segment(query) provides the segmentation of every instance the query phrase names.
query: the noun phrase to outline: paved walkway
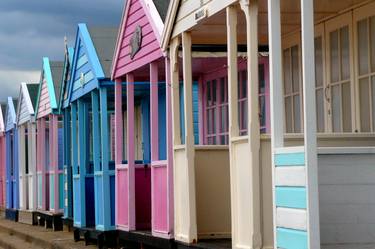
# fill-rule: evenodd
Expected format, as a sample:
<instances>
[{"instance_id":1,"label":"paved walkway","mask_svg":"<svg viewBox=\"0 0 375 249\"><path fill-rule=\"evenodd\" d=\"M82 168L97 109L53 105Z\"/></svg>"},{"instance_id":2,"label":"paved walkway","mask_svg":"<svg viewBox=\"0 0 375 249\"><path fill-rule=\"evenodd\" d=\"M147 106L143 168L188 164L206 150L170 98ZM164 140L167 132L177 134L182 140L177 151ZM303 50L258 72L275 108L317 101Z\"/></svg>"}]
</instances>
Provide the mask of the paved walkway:
<instances>
[{"instance_id":1,"label":"paved walkway","mask_svg":"<svg viewBox=\"0 0 375 249\"><path fill-rule=\"evenodd\" d=\"M42 227L28 225L14 222L10 221L0 218L0 248L15 249L45 249L93 249L97 246L85 246L84 241L74 242L72 233L63 231L59 232L54 232L50 229L46 229Z\"/></svg>"}]
</instances>

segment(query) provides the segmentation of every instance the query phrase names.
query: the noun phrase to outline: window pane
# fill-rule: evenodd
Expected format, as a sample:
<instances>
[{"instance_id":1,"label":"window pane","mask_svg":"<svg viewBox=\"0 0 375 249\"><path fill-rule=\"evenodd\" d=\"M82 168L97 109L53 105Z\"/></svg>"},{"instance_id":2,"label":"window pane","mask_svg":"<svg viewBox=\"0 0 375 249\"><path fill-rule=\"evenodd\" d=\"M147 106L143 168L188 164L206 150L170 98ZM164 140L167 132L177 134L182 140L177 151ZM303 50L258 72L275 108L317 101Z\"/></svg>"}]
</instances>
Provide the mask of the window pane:
<instances>
[{"instance_id":1,"label":"window pane","mask_svg":"<svg viewBox=\"0 0 375 249\"><path fill-rule=\"evenodd\" d=\"M370 19L370 29L371 35L370 34L371 43L370 41L371 47L370 46L371 51L371 66L372 72L375 72L375 16L371 18Z\"/></svg>"},{"instance_id":2,"label":"window pane","mask_svg":"<svg viewBox=\"0 0 375 249\"><path fill-rule=\"evenodd\" d=\"M291 97L287 97L286 99L285 97L285 109L286 127L286 132L289 133L293 132L292 121L292 104Z\"/></svg>"},{"instance_id":3,"label":"window pane","mask_svg":"<svg viewBox=\"0 0 375 249\"><path fill-rule=\"evenodd\" d=\"M369 93L369 83L368 78L364 78L359 81L360 95L360 111L361 131L364 132L369 132L370 130L370 117L369 113L370 107L369 109L370 104Z\"/></svg>"},{"instance_id":4,"label":"window pane","mask_svg":"<svg viewBox=\"0 0 375 249\"><path fill-rule=\"evenodd\" d=\"M207 101L207 105L210 106L211 104L211 85L209 81L206 83L206 87Z\"/></svg>"},{"instance_id":5,"label":"window pane","mask_svg":"<svg viewBox=\"0 0 375 249\"><path fill-rule=\"evenodd\" d=\"M259 102L260 116L260 126L262 127L266 125L266 121L265 104L265 98L266 97L262 96L259 98Z\"/></svg>"},{"instance_id":6,"label":"window pane","mask_svg":"<svg viewBox=\"0 0 375 249\"><path fill-rule=\"evenodd\" d=\"M316 39L315 37L315 72L316 82L316 86L322 86L323 84L323 63L322 44L322 39L321 37L317 37Z\"/></svg>"},{"instance_id":7,"label":"window pane","mask_svg":"<svg viewBox=\"0 0 375 249\"><path fill-rule=\"evenodd\" d=\"M264 70L264 65L262 64L260 65L259 66L259 93L265 93L265 85Z\"/></svg>"},{"instance_id":8,"label":"window pane","mask_svg":"<svg viewBox=\"0 0 375 249\"><path fill-rule=\"evenodd\" d=\"M211 110L208 110L207 113L207 134L212 134L212 130L211 126L212 122L211 117Z\"/></svg>"},{"instance_id":9,"label":"window pane","mask_svg":"<svg viewBox=\"0 0 375 249\"><path fill-rule=\"evenodd\" d=\"M349 56L350 58L349 45L349 30L348 26L341 28L340 36L341 54L341 80L349 79L350 77L350 63Z\"/></svg>"},{"instance_id":10,"label":"window pane","mask_svg":"<svg viewBox=\"0 0 375 249\"><path fill-rule=\"evenodd\" d=\"M299 61L298 46L294 46L293 48L292 46L292 74L293 88L293 92L298 92L299 90Z\"/></svg>"},{"instance_id":11,"label":"window pane","mask_svg":"<svg viewBox=\"0 0 375 249\"><path fill-rule=\"evenodd\" d=\"M351 97L350 86L350 82L349 82L342 84L342 96L343 112L342 110L343 116L343 131L346 132L350 132L352 131L351 122Z\"/></svg>"},{"instance_id":12,"label":"window pane","mask_svg":"<svg viewBox=\"0 0 375 249\"><path fill-rule=\"evenodd\" d=\"M325 128L324 127L324 102L323 89L319 89L316 93L316 101L317 119L317 131L320 132L324 132Z\"/></svg>"},{"instance_id":13,"label":"window pane","mask_svg":"<svg viewBox=\"0 0 375 249\"><path fill-rule=\"evenodd\" d=\"M212 114L212 134L216 134L216 108L211 110Z\"/></svg>"},{"instance_id":14,"label":"window pane","mask_svg":"<svg viewBox=\"0 0 375 249\"><path fill-rule=\"evenodd\" d=\"M212 93L213 105L217 104L216 103L216 99L217 93L216 89L217 85L217 81L215 80L214 80L212 82Z\"/></svg>"},{"instance_id":15,"label":"window pane","mask_svg":"<svg viewBox=\"0 0 375 249\"><path fill-rule=\"evenodd\" d=\"M359 70L359 74L362 75L368 73L368 46L367 19L361 20L363 21L358 22L358 49L359 57L358 55Z\"/></svg>"},{"instance_id":16,"label":"window pane","mask_svg":"<svg viewBox=\"0 0 375 249\"><path fill-rule=\"evenodd\" d=\"M294 110L294 132L297 133L301 132L301 123L300 106L300 97L299 95L295 95L293 98Z\"/></svg>"},{"instance_id":17,"label":"window pane","mask_svg":"<svg viewBox=\"0 0 375 249\"><path fill-rule=\"evenodd\" d=\"M330 57L331 81L333 82L337 82L339 79L339 65L338 46L338 31L335 31L330 33Z\"/></svg>"},{"instance_id":18,"label":"window pane","mask_svg":"<svg viewBox=\"0 0 375 249\"><path fill-rule=\"evenodd\" d=\"M246 100L241 102L242 108L241 107L242 115L241 113L242 117L242 120L241 129L247 129L247 112L248 114L247 107L247 98ZM246 132L244 133L241 134L244 135L248 133Z\"/></svg>"},{"instance_id":19,"label":"window pane","mask_svg":"<svg viewBox=\"0 0 375 249\"><path fill-rule=\"evenodd\" d=\"M331 88L332 90L332 97L331 95L332 103L332 116L333 120L332 121L333 127L333 131L336 132L340 132L341 130L341 106L340 101L341 97L340 90L340 85L336 85Z\"/></svg>"},{"instance_id":20,"label":"window pane","mask_svg":"<svg viewBox=\"0 0 375 249\"><path fill-rule=\"evenodd\" d=\"M241 88L242 93L241 98L246 98L247 96L247 71L242 71L242 82L241 86L242 90Z\"/></svg>"},{"instance_id":21,"label":"window pane","mask_svg":"<svg viewBox=\"0 0 375 249\"><path fill-rule=\"evenodd\" d=\"M292 80L291 73L291 66L290 51L291 50L288 49L284 50L284 88L285 94L288 94L292 92L291 84Z\"/></svg>"},{"instance_id":22,"label":"window pane","mask_svg":"<svg viewBox=\"0 0 375 249\"><path fill-rule=\"evenodd\" d=\"M220 101L222 102L226 102L225 89L225 80L226 79L222 78L220 80Z\"/></svg>"}]
</instances>

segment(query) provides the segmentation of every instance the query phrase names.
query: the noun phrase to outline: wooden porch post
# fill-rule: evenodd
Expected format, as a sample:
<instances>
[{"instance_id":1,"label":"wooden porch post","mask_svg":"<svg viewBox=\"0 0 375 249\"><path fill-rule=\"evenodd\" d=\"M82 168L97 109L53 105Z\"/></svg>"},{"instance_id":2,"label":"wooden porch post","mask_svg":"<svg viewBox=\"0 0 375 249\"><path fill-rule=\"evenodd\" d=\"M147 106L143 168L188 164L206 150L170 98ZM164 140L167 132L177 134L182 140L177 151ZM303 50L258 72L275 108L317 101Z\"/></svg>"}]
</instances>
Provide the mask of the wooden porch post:
<instances>
[{"instance_id":1,"label":"wooden porch post","mask_svg":"<svg viewBox=\"0 0 375 249\"><path fill-rule=\"evenodd\" d=\"M99 88L100 96L100 102L101 124L101 142L102 168L103 176L102 174L103 180L102 178L103 183L102 187L103 199L103 224L105 229L109 229L111 225L111 213L110 196L109 161L109 149L110 145L109 141L108 116L108 107L107 88L103 87Z\"/></svg>"},{"instance_id":2,"label":"wooden porch post","mask_svg":"<svg viewBox=\"0 0 375 249\"><path fill-rule=\"evenodd\" d=\"M115 82L115 148L116 146L115 153L115 165L122 164L123 156L123 128L122 124L123 120L122 113L122 82L120 79L116 79ZM117 180L117 175L116 178Z\"/></svg>"},{"instance_id":3,"label":"wooden porch post","mask_svg":"<svg viewBox=\"0 0 375 249\"><path fill-rule=\"evenodd\" d=\"M188 231L187 238L189 243L197 241L197 233L196 210L195 176L195 170L194 155L195 151L194 144L193 112L192 89L192 59L191 46L192 48L191 34L188 32L182 32L183 75L183 86L184 106L185 120L184 118L185 126L185 147L186 153L185 176L187 179L187 184L186 188L188 201L188 206L184 207L188 210L187 213Z\"/></svg>"},{"instance_id":4,"label":"wooden porch post","mask_svg":"<svg viewBox=\"0 0 375 249\"><path fill-rule=\"evenodd\" d=\"M238 98L237 94L238 90L238 78L237 43L237 11L235 6L229 6L226 11L227 15L227 35L228 57L228 90L229 128L229 141L233 137L237 137L239 134L238 111Z\"/></svg>"},{"instance_id":5,"label":"wooden porch post","mask_svg":"<svg viewBox=\"0 0 375 249\"><path fill-rule=\"evenodd\" d=\"M155 161L159 160L159 145L158 138L159 134L158 125L158 64L157 62L153 62L151 63L150 64L150 104L151 126L151 161Z\"/></svg>"},{"instance_id":6,"label":"wooden porch post","mask_svg":"<svg viewBox=\"0 0 375 249\"><path fill-rule=\"evenodd\" d=\"M134 111L134 77L132 73L127 74L127 144L128 172L128 230L135 230L136 226L135 211L135 146L134 123L134 118L135 120Z\"/></svg>"},{"instance_id":7,"label":"wooden porch post","mask_svg":"<svg viewBox=\"0 0 375 249\"><path fill-rule=\"evenodd\" d=\"M168 231L173 231L174 221L174 200L173 195L174 191L173 184L173 146L172 113L171 86L171 76L170 63L169 58L165 57L165 64L166 88L166 123L167 129L166 127L167 141L166 139L167 144L166 149L167 147L167 177L168 199L168 227ZM171 234L172 238L175 235Z\"/></svg>"},{"instance_id":8,"label":"wooden porch post","mask_svg":"<svg viewBox=\"0 0 375 249\"><path fill-rule=\"evenodd\" d=\"M46 136L46 121L44 117L42 117L40 121L40 147L40 158L41 162L42 182L42 196L40 197L42 200L42 210L46 210L47 205L46 200L46 176L47 178L46 171L46 162L45 158L46 154L45 142Z\"/></svg>"},{"instance_id":9,"label":"wooden porch post","mask_svg":"<svg viewBox=\"0 0 375 249\"><path fill-rule=\"evenodd\" d=\"M25 176L25 165L26 167L25 160L26 156L25 158L26 153L25 148L25 128L22 124L19 128L19 140L18 144L19 156L19 161L20 167L19 167L20 187L20 209L25 211L26 207L26 185L24 180Z\"/></svg>"},{"instance_id":10,"label":"wooden porch post","mask_svg":"<svg viewBox=\"0 0 375 249\"><path fill-rule=\"evenodd\" d=\"M308 244L310 249L320 248L319 198L318 189L317 147L316 126L316 95L311 93L315 93L315 68L314 29L314 9L313 0L301 0L301 15L302 37L302 61L303 83L304 118L304 135L305 157L305 163L307 178L306 188L308 193L307 196L308 228L309 240Z\"/></svg>"},{"instance_id":11,"label":"wooden porch post","mask_svg":"<svg viewBox=\"0 0 375 249\"><path fill-rule=\"evenodd\" d=\"M178 38L175 38L172 42L170 50L171 68L171 96L172 108L173 141L173 146L181 145L180 115L179 88L180 81L179 76L179 68L178 53L178 49L180 45L180 42Z\"/></svg>"},{"instance_id":12,"label":"wooden porch post","mask_svg":"<svg viewBox=\"0 0 375 249\"><path fill-rule=\"evenodd\" d=\"M101 170L100 163L100 155L101 151L100 144L100 129L99 125L100 121L99 99L99 95L97 90L92 90L91 93L92 116L92 132L93 140L92 138L93 148L93 156L94 172L97 172ZM97 198L94 198L94 203L95 207L98 207L103 202ZM98 184L94 184L94 191L95 193L99 193L98 186ZM95 220L99 220L98 214L98 210L96 208L95 210ZM96 182L96 178L94 178L94 182Z\"/></svg>"},{"instance_id":13,"label":"wooden porch post","mask_svg":"<svg viewBox=\"0 0 375 249\"><path fill-rule=\"evenodd\" d=\"M60 196L59 189L59 180L58 159L58 152L59 154L58 145L58 116L56 115L52 115L52 123L50 122L51 127L50 130L50 134L52 131L52 146L49 147L53 150L51 155L53 159L52 169L54 173L54 200L52 200L54 203L54 208L55 212L58 212L60 208L59 201L59 194Z\"/></svg>"},{"instance_id":14,"label":"wooden porch post","mask_svg":"<svg viewBox=\"0 0 375 249\"><path fill-rule=\"evenodd\" d=\"M37 210L37 181L36 150L36 122L32 121L28 123L28 135L29 139L28 139L29 161L29 175L31 175L32 176L28 179L31 179L32 183L31 187L33 188L29 189L29 193L30 199L32 195L32 197L31 201L29 201L30 205L29 208L33 210Z\"/></svg>"},{"instance_id":15,"label":"wooden porch post","mask_svg":"<svg viewBox=\"0 0 375 249\"><path fill-rule=\"evenodd\" d=\"M79 159L77 167L78 183L79 184L80 198L79 203L74 204L79 206L77 211L80 212L81 219L80 224L81 228L86 226L86 197L85 184L87 157L87 127L88 123L86 110L87 109L83 100L79 99L78 101L78 131L79 129L78 137L79 151L77 150L79 154Z\"/></svg>"},{"instance_id":16,"label":"wooden porch post","mask_svg":"<svg viewBox=\"0 0 375 249\"><path fill-rule=\"evenodd\" d=\"M281 68L282 62L281 33L280 0L268 0L268 21L269 53L270 87L270 99L271 121L271 136L272 158L272 169L273 207L274 247L277 248L276 204L275 203L276 197L275 190L276 192L275 181L275 155L274 151L276 148L280 148L284 146L283 136L284 128L284 118L283 111L284 113L282 93L283 92L282 83L283 76Z\"/></svg>"},{"instance_id":17,"label":"wooden porch post","mask_svg":"<svg viewBox=\"0 0 375 249\"><path fill-rule=\"evenodd\" d=\"M252 229L249 246L253 248L261 248L262 244L261 223L260 182L259 158L260 146L260 135L259 112L259 99L258 95L259 91L259 83L258 38L258 0L243 0L241 3L241 7L245 14L246 20L247 53L247 81L248 111L248 131L249 157L249 163L244 171L249 173L250 185L249 183L250 204L250 216L252 221L249 225Z\"/></svg>"}]
</instances>

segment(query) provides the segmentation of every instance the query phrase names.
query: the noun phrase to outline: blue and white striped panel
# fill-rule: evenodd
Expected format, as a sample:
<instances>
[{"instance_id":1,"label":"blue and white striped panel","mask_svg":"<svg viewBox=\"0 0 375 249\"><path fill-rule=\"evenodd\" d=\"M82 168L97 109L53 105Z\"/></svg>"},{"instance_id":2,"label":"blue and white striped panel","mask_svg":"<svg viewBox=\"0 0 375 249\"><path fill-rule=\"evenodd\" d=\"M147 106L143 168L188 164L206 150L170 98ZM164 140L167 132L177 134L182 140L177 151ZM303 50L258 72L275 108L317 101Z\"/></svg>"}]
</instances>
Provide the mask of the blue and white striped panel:
<instances>
[{"instance_id":1,"label":"blue and white striped panel","mask_svg":"<svg viewBox=\"0 0 375 249\"><path fill-rule=\"evenodd\" d=\"M274 157L275 162L275 194L276 216L276 238L277 248L288 249L308 249L307 204L306 177L305 156L303 147L294 148L293 147L281 150L277 150Z\"/></svg>"}]
</instances>

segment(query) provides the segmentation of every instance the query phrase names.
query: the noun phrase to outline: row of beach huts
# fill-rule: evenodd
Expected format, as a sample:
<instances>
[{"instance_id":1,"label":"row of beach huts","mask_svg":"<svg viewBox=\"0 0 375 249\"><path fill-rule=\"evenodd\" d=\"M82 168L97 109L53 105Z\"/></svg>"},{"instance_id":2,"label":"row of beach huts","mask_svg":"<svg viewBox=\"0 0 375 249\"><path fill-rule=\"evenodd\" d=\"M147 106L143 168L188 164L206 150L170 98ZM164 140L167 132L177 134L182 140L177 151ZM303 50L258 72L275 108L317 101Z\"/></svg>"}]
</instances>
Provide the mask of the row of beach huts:
<instances>
[{"instance_id":1,"label":"row of beach huts","mask_svg":"<svg viewBox=\"0 0 375 249\"><path fill-rule=\"evenodd\" d=\"M119 28L78 25L73 48L65 42L64 61L52 61L46 56L41 61L40 83L21 83L18 99L9 97L0 110L0 206L7 219L56 230L69 229L74 239L97 243L98 248L109 247L142 248L262 249L373 248L375 242L375 1L364 0L127 0Z\"/></svg>"}]
</instances>

